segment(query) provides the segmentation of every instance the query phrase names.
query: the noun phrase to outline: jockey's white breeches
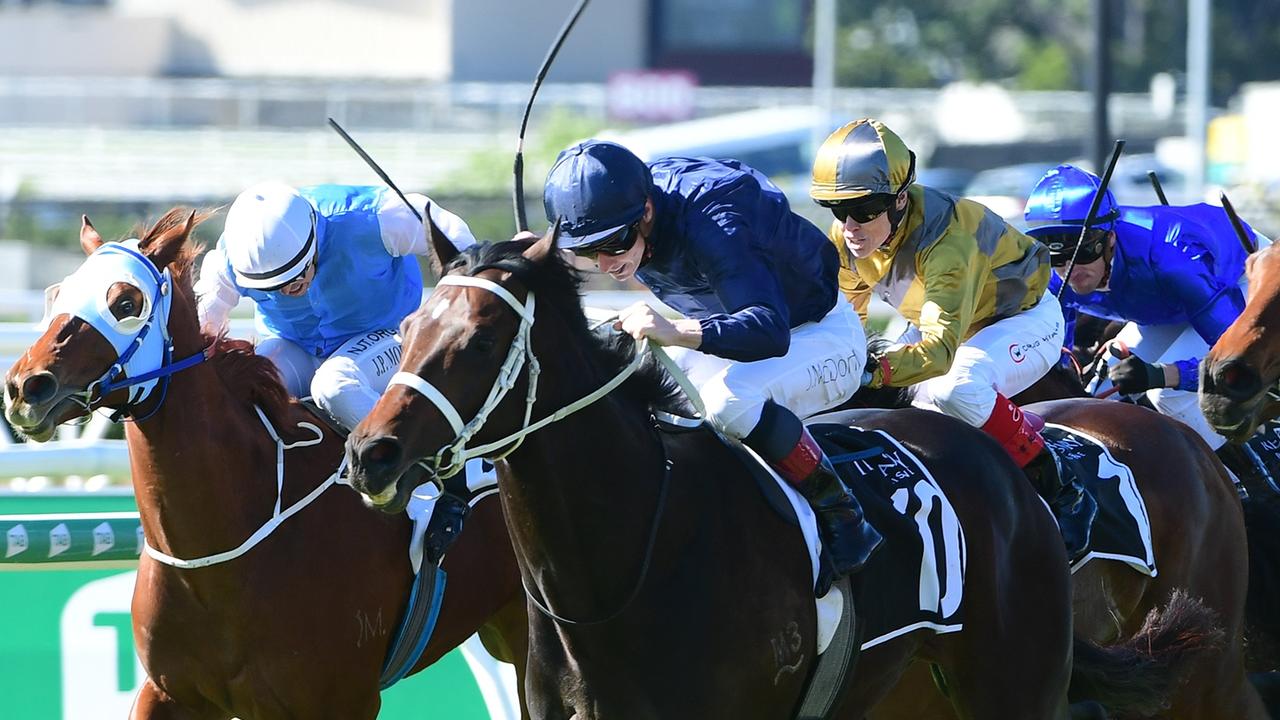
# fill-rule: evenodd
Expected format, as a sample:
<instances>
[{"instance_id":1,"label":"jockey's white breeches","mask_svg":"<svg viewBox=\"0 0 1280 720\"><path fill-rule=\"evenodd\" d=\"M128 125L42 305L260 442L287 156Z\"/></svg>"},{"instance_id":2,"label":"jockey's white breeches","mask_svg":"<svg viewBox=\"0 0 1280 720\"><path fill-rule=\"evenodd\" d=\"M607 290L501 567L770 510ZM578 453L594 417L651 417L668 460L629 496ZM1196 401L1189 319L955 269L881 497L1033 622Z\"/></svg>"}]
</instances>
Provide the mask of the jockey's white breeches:
<instances>
[{"instance_id":1,"label":"jockey's white breeches","mask_svg":"<svg viewBox=\"0 0 1280 720\"><path fill-rule=\"evenodd\" d=\"M994 409L998 393L1010 398L1026 389L1046 374L1061 357L1064 337L1064 320L1058 300L1047 290L1038 304L1016 315L1002 319L980 330L959 346L948 373L913 385L913 406L942 412L975 427L984 425Z\"/></svg>"},{"instance_id":2,"label":"jockey's white breeches","mask_svg":"<svg viewBox=\"0 0 1280 720\"><path fill-rule=\"evenodd\" d=\"M315 403L350 430L370 412L398 367L401 353L401 339L395 329L381 329L354 336L326 358L317 358L295 343L280 337L267 336L258 343L256 352L271 359L280 370L286 389L294 398L310 395Z\"/></svg>"},{"instance_id":3,"label":"jockey's white breeches","mask_svg":"<svg viewBox=\"0 0 1280 720\"><path fill-rule=\"evenodd\" d=\"M792 329L789 349L784 356L749 362L734 361L683 348L667 348L668 352L699 390L710 421L724 434L740 439L749 434L759 422L764 403L771 400L803 418L828 410L850 399L859 387L866 360L866 338L860 319L850 304L840 298L832 310L819 321L807 323Z\"/></svg>"},{"instance_id":4,"label":"jockey's white breeches","mask_svg":"<svg viewBox=\"0 0 1280 720\"><path fill-rule=\"evenodd\" d=\"M1202 358L1209 352L1209 346L1190 325L1185 323L1141 326L1132 322L1126 324L1112 342L1121 343L1139 358L1147 362L1166 364L1192 358ZM1148 390L1145 394L1158 412L1186 424L1198 433L1212 449L1216 450L1226 442L1226 438L1215 432L1204 416L1199 404L1197 392L1166 388ZM1095 393L1111 388L1110 380L1100 383L1093 389Z\"/></svg>"}]
</instances>

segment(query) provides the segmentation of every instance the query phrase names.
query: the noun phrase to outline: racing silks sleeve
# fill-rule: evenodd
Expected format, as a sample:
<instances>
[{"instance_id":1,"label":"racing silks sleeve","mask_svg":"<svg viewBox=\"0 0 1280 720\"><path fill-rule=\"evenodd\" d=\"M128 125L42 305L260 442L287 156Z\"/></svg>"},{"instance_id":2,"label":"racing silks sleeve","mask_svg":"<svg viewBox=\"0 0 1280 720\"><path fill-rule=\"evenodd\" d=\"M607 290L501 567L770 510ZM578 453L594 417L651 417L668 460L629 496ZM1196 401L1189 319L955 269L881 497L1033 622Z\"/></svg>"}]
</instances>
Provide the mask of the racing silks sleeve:
<instances>
[{"instance_id":1,"label":"racing silks sleeve","mask_svg":"<svg viewBox=\"0 0 1280 720\"><path fill-rule=\"evenodd\" d=\"M918 325L923 340L887 352L873 382L899 387L911 385L948 372L957 350L971 325L985 279L990 272L990 258L978 250L976 239L970 234L949 233L917 256L917 270L921 275L924 291Z\"/></svg>"}]
</instances>

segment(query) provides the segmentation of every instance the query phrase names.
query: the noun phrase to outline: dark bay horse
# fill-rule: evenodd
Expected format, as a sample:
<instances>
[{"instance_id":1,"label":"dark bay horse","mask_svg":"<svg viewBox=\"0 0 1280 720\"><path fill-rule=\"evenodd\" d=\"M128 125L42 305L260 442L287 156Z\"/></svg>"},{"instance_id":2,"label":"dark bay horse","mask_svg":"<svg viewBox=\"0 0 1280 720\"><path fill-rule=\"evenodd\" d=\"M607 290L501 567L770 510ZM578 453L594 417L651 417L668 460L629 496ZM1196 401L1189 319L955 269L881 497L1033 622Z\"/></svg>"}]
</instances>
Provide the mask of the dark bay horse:
<instances>
[{"instance_id":1,"label":"dark bay horse","mask_svg":"<svg viewBox=\"0 0 1280 720\"><path fill-rule=\"evenodd\" d=\"M173 568L145 554L141 557L132 611L135 642L148 675L130 716L141 719L374 718L379 710L379 672L407 600L412 576L407 556L410 527L406 517L372 513L347 488L329 488L255 547L234 560L196 569ZM172 376L167 389L130 404L128 387L97 398L91 387L117 359L117 349L83 317L60 313L5 376L8 421L34 439L48 439L56 425L87 413L87 407L126 408L140 419L126 427L134 486L147 542L164 554L190 559L236 548L271 518L277 497L277 447L254 408L259 406L285 443L304 443L323 433L322 442L285 450L281 508L298 501L334 472L342 455L342 441L332 433L306 428L325 426L287 396L270 361L254 354L248 342L200 336L190 282L196 249L187 240L202 214L173 209L144 234L135 248L158 271L169 270L172 299L167 322L175 361L207 351L208 360ZM521 669L526 639L523 597L497 499L479 501L444 564L449 581L434 636L413 671L428 666L477 630ZM117 327L135 331L159 305L136 284L143 273L96 278L91 303L98 297ZM100 250L104 243L86 219L80 239L87 254ZM72 275L64 292L86 277Z\"/></svg>"},{"instance_id":2,"label":"dark bay horse","mask_svg":"<svg viewBox=\"0 0 1280 720\"><path fill-rule=\"evenodd\" d=\"M347 441L353 483L374 506L397 513L412 487L402 475L424 460L445 475L476 454L499 455L499 492L530 601L530 665L526 688L531 715L538 718L791 717L815 657L815 617L811 575L800 536L770 509L736 457L706 430L665 436L653 424L648 406L670 391L647 374L621 379L631 358L608 352L588 330L578 296L578 279L555 250L556 237L475 246L460 254L431 226L432 263L444 277L427 303L401 325L405 340L400 375ZM901 410L862 412L857 424L887 430L921 457L947 492L967 532L966 617L964 631L943 635L910 632L866 652L836 716L853 720L865 717L912 660L920 657L943 667L958 711L969 718L1065 718L1072 665L1071 611L1065 553L1054 523L1006 453L982 434L936 412ZM1081 664L1092 665L1112 693L1128 678L1139 695L1150 680L1129 648L1109 654L1095 648Z\"/></svg>"}]
</instances>

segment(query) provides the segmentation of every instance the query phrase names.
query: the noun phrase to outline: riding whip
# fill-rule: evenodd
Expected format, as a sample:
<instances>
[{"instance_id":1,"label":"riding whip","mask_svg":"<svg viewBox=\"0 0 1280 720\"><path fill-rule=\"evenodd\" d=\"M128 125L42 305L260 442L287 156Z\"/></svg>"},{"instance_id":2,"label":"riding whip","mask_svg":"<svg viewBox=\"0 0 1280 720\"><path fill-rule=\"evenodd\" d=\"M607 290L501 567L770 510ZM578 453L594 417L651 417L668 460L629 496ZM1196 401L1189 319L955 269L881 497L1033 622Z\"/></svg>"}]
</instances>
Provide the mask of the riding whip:
<instances>
[{"instance_id":1,"label":"riding whip","mask_svg":"<svg viewBox=\"0 0 1280 720\"><path fill-rule=\"evenodd\" d=\"M1242 245L1248 254L1252 254L1257 250L1247 233L1240 218L1228 198L1224 190L1220 195L1223 208L1227 215L1236 234Z\"/></svg>"},{"instance_id":2,"label":"riding whip","mask_svg":"<svg viewBox=\"0 0 1280 720\"><path fill-rule=\"evenodd\" d=\"M1089 208L1076 245L1069 262L1057 295L1060 300L1067 286L1079 252L1090 226L1095 219L1101 202L1105 194L1116 165L1125 145L1125 140L1119 138L1115 143L1113 152Z\"/></svg>"},{"instance_id":3,"label":"riding whip","mask_svg":"<svg viewBox=\"0 0 1280 720\"><path fill-rule=\"evenodd\" d=\"M381 179L389 187L395 192L420 222L425 222L421 214L412 205L404 194L381 168L363 149L331 116L327 122L342 138L369 166Z\"/></svg>"},{"instance_id":4,"label":"riding whip","mask_svg":"<svg viewBox=\"0 0 1280 720\"><path fill-rule=\"evenodd\" d=\"M523 163L523 149L526 130L533 104L539 89L551 65L567 37L590 0L580 0L565 22L548 52L535 78L529 98L524 110L518 134L518 139L513 168L514 180L513 199L517 232L528 230L526 211L524 202Z\"/></svg>"},{"instance_id":5,"label":"riding whip","mask_svg":"<svg viewBox=\"0 0 1280 720\"><path fill-rule=\"evenodd\" d=\"M1164 192L1160 181L1155 171L1148 171L1147 175L1154 190L1159 200L1161 205L1166 206L1170 204Z\"/></svg>"}]
</instances>

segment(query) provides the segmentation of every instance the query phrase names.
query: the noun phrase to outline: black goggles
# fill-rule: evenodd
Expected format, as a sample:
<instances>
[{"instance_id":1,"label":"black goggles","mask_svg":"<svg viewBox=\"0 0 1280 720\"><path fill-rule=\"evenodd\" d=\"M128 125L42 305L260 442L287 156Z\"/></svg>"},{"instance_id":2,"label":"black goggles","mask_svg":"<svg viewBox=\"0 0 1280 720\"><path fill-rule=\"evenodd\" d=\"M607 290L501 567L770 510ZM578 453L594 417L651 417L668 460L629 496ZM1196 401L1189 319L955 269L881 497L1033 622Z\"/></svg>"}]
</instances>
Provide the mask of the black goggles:
<instances>
[{"instance_id":1,"label":"black goggles","mask_svg":"<svg viewBox=\"0 0 1280 720\"><path fill-rule=\"evenodd\" d=\"M631 250L637 240L639 223L638 221L598 241L574 247L569 250L577 257L588 259L592 259L601 254L612 256L619 256Z\"/></svg>"},{"instance_id":2,"label":"black goggles","mask_svg":"<svg viewBox=\"0 0 1280 720\"><path fill-rule=\"evenodd\" d=\"M1076 247L1080 240L1078 232L1057 233L1039 236L1038 240L1049 248L1052 267L1063 267L1069 264L1074 253L1075 263L1081 265L1091 263L1102 257L1106 249L1106 242L1109 230L1097 228L1088 231L1077 253Z\"/></svg>"},{"instance_id":3,"label":"black goggles","mask_svg":"<svg viewBox=\"0 0 1280 720\"><path fill-rule=\"evenodd\" d=\"M896 197L895 195L880 194L846 201L819 201L820 205L831 210L836 219L843 223L850 219L859 224L865 224L873 221L891 208Z\"/></svg>"}]
</instances>

